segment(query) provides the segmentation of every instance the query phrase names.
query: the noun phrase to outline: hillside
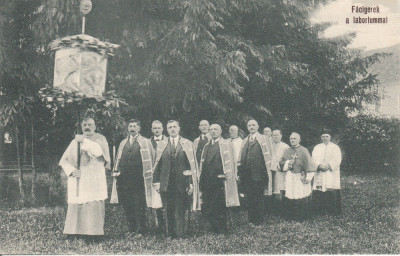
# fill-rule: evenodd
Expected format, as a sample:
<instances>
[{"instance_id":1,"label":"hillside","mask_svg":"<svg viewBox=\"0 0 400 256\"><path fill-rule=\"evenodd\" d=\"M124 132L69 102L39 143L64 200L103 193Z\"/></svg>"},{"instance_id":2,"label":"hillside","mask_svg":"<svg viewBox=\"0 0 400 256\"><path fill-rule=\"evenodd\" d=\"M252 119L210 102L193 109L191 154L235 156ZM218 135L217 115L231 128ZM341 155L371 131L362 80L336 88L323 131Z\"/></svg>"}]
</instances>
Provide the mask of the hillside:
<instances>
[{"instance_id":1,"label":"hillside","mask_svg":"<svg viewBox=\"0 0 400 256\"><path fill-rule=\"evenodd\" d=\"M364 56L368 56L377 53L392 53L392 55L382 59L381 62L376 63L368 69L373 73L377 74L381 84L389 87L399 85L400 79L400 44L398 44L393 46L385 48L377 49L369 51L363 53Z\"/></svg>"}]
</instances>

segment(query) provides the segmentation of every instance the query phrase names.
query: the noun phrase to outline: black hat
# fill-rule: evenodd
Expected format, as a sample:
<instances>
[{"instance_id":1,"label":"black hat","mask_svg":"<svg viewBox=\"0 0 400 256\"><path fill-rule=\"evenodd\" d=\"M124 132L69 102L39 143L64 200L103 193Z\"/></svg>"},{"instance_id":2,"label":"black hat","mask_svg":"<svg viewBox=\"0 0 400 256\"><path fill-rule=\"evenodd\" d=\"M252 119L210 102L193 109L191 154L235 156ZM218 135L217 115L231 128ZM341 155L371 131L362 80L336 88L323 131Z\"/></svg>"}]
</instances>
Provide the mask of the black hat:
<instances>
[{"instance_id":1,"label":"black hat","mask_svg":"<svg viewBox=\"0 0 400 256\"><path fill-rule=\"evenodd\" d=\"M328 128L325 128L323 129L321 134L327 134L332 135L332 130Z\"/></svg>"}]
</instances>

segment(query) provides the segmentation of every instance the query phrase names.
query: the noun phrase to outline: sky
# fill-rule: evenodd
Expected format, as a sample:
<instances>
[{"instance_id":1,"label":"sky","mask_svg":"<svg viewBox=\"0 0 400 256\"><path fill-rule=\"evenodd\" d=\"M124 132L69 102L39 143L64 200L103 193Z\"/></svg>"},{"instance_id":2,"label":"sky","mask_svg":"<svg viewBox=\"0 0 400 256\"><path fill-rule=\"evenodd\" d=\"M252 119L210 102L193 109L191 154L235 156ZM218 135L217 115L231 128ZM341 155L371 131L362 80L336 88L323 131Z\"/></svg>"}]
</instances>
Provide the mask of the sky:
<instances>
[{"instance_id":1,"label":"sky","mask_svg":"<svg viewBox=\"0 0 400 256\"><path fill-rule=\"evenodd\" d=\"M328 38L339 36L351 32L356 32L357 36L349 47L362 49L367 51L375 49L384 48L400 43L400 0L337 0L325 5L319 7L311 17L311 23L331 22L335 24L328 28L322 36ZM383 18L388 17L388 24L353 24L353 17L358 17L365 18L369 16L371 18ZM371 13L367 14L361 13L352 13L352 5L371 7L379 6L380 13ZM346 24L346 18L350 18L350 23Z\"/></svg>"}]
</instances>

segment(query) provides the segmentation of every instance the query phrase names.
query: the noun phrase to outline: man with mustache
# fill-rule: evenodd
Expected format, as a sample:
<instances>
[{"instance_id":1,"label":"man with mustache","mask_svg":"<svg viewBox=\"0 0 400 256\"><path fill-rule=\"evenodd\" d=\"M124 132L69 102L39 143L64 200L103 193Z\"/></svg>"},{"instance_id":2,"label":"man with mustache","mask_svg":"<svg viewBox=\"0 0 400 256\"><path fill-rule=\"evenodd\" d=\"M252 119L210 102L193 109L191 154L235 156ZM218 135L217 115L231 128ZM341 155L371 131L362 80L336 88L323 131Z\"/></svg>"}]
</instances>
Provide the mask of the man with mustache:
<instances>
[{"instance_id":1,"label":"man with mustache","mask_svg":"<svg viewBox=\"0 0 400 256\"><path fill-rule=\"evenodd\" d=\"M219 234L222 233L227 233L227 207L240 206L237 187L237 168L235 160L233 145L230 140L224 140L221 136L222 130L219 124L212 124L210 127L210 132L212 140L205 145L201 158L200 171L200 181L199 186L202 193L202 211L211 225L212 231Z\"/></svg>"},{"instance_id":2,"label":"man with mustache","mask_svg":"<svg viewBox=\"0 0 400 256\"><path fill-rule=\"evenodd\" d=\"M240 159L239 178L243 191L247 196L247 208L249 221L251 225L261 225L263 221L264 209L264 203L263 192L266 185L271 195L272 193L272 188L271 186L272 180L267 173L269 167L269 163L271 159L271 147L270 142L265 135L262 135L258 133L259 126L256 120L253 119L247 122L247 127L250 134L243 140Z\"/></svg>"},{"instance_id":3,"label":"man with mustache","mask_svg":"<svg viewBox=\"0 0 400 256\"><path fill-rule=\"evenodd\" d=\"M193 195L193 202L192 209L197 211L198 205L198 171L193 143L179 135L180 129L179 122L175 120L170 120L167 124L167 129L169 136L168 142L161 141L157 148L155 166L153 177L153 183L156 190L161 193L163 208L165 213L166 231L167 236L180 237L186 233L186 226L185 216L189 207L190 200L188 196Z\"/></svg>"},{"instance_id":4,"label":"man with mustache","mask_svg":"<svg viewBox=\"0 0 400 256\"><path fill-rule=\"evenodd\" d=\"M110 159L108 143L104 136L95 132L96 127L95 122L92 118L84 118L81 124L84 135L77 134L64 153L59 163L68 177L68 207L64 230L64 234L71 235L83 235L95 242L95 238L104 235L104 229L105 204L104 202L107 197L107 189L105 169L110 169ZM80 152L80 166L78 170L77 150L78 143L81 143Z\"/></svg>"},{"instance_id":5,"label":"man with mustache","mask_svg":"<svg viewBox=\"0 0 400 256\"><path fill-rule=\"evenodd\" d=\"M152 204L153 196L157 196L152 185L152 175L154 151L150 140L140 135L141 125L140 121L136 119L131 119L128 123L128 137L121 142L118 150L115 168L114 166L113 176L117 176L117 185L119 200L125 212L129 225L129 231L141 234L146 233L146 220L145 213L146 207L158 208Z\"/></svg>"},{"instance_id":6,"label":"man with mustache","mask_svg":"<svg viewBox=\"0 0 400 256\"><path fill-rule=\"evenodd\" d=\"M204 146L208 143L211 138L209 131L209 122L206 120L201 120L199 124L199 129L201 132L200 136L198 137L193 141L196 154L196 157L198 165L200 164L200 160L201 156Z\"/></svg>"},{"instance_id":7,"label":"man with mustache","mask_svg":"<svg viewBox=\"0 0 400 256\"><path fill-rule=\"evenodd\" d=\"M314 175L314 172L316 168L309 152L306 148L300 145L301 138L299 134L294 132L290 136L290 141L291 147L285 150L280 161L280 166L283 171L286 172L285 183L285 196L287 199L287 208L286 212L290 214L288 217L301 221L309 217L309 213L311 189L311 181Z\"/></svg>"}]
</instances>

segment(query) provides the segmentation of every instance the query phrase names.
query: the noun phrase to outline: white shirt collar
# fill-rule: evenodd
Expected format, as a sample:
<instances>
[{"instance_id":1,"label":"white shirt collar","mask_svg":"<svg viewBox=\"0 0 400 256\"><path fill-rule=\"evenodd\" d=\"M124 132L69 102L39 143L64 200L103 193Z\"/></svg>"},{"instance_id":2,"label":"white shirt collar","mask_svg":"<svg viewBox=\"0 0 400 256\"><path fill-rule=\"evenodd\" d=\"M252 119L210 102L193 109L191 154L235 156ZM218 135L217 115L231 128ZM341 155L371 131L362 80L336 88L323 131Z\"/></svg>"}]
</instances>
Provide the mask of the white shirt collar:
<instances>
[{"instance_id":1,"label":"white shirt collar","mask_svg":"<svg viewBox=\"0 0 400 256\"><path fill-rule=\"evenodd\" d=\"M134 135L136 136L129 135L129 139L131 140L135 139L140 135L138 134Z\"/></svg>"},{"instance_id":2,"label":"white shirt collar","mask_svg":"<svg viewBox=\"0 0 400 256\"><path fill-rule=\"evenodd\" d=\"M250 134L250 139L255 139L259 133L257 132L253 134Z\"/></svg>"},{"instance_id":3,"label":"white shirt collar","mask_svg":"<svg viewBox=\"0 0 400 256\"><path fill-rule=\"evenodd\" d=\"M162 136L164 136L162 134L158 136L154 135L154 140L158 139L156 140L162 140Z\"/></svg>"},{"instance_id":4,"label":"white shirt collar","mask_svg":"<svg viewBox=\"0 0 400 256\"><path fill-rule=\"evenodd\" d=\"M217 142L222 138L220 136L218 139L214 140L212 140L212 144L213 144Z\"/></svg>"},{"instance_id":5,"label":"white shirt collar","mask_svg":"<svg viewBox=\"0 0 400 256\"><path fill-rule=\"evenodd\" d=\"M175 142L175 143L178 142L178 141L180 137L179 134L177 137L173 138L174 137L170 137L170 141L172 144L174 138Z\"/></svg>"}]
</instances>

